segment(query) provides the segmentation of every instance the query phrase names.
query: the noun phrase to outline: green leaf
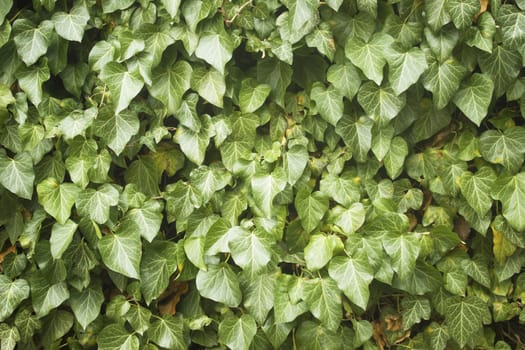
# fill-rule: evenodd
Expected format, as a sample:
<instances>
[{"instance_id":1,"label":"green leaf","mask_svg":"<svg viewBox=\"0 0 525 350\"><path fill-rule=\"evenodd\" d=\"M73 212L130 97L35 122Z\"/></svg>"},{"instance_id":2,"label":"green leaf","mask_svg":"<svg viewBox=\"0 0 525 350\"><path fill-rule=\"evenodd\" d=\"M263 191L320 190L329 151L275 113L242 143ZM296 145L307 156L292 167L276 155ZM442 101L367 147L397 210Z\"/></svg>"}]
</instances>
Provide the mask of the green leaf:
<instances>
[{"instance_id":1,"label":"green leaf","mask_svg":"<svg viewBox=\"0 0 525 350\"><path fill-rule=\"evenodd\" d=\"M200 67L194 69L191 80L191 87L202 97L209 102L218 107L223 107L223 98L226 88L224 77L220 72L213 68L209 70Z\"/></svg>"},{"instance_id":2,"label":"green leaf","mask_svg":"<svg viewBox=\"0 0 525 350\"><path fill-rule=\"evenodd\" d=\"M292 68L287 64L279 60L268 58L263 60L259 60L257 64L257 80L261 83L269 84L271 88L270 98L276 102L279 106L284 107L286 102L284 100L286 91L292 80Z\"/></svg>"},{"instance_id":3,"label":"green leaf","mask_svg":"<svg viewBox=\"0 0 525 350\"><path fill-rule=\"evenodd\" d=\"M74 203L76 198L81 191L81 189L75 185L70 183L59 183L53 178L48 178L37 184L38 201L44 208L46 212L53 216L61 225L65 224L71 213L71 209Z\"/></svg>"},{"instance_id":4,"label":"green leaf","mask_svg":"<svg viewBox=\"0 0 525 350\"><path fill-rule=\"evenodd\" d=\"M433 31L438 31L441 27L450 22L451 18L447 10L447 0L435 0L437 1L425 2L424 7L425 12L426 16L426 20L430 26Z\"/></svg>"},{"instance_id":5,"label":"green leaf","mask_svg":"<svg viewBox=\"0 0 525 350\"><path fill-rule=\"evenodd\" d=\"M96 337L99 349L104 350L138 350L140 345L139 340L135 335L131 334L125 329L123 325L117 324L110 324L103 329Z\"/></svg>"},{"instance_id":6,"label":"green leaf","mask_svg":"<svg viewBox=\"0 0 525 350\"><path fill-rule=\"evenodd\" d=\"M289 10L287 19L290 32L287 39L293 44L299 41L303 36L312 31L315 27L319 19L319 15L317 9L319 5L319 0L298 0L296 1L291 1L287 6Z\"/></svg>"},{"instance_id":7,"label":"green leaf","mask_svg":"<svg viewBox=\"0 0 525 350\"><path fill-rule=\"evenodd\" d=\"M41 318L49 314L51 311L59 306L64 302L69 299L70 296L66 282L59 282L51 285L43 274L37 272L29 277L29 280L31 288L31 295L34 309L36 313L37 317Z\"/></svg>"},{"instance_id":8,"label":"green leaf","mask_svg":"<svg viewBox=\"0 0 525 350\"><path fill-rule=\"evenodd\" d=\"M22 279L16 279L15 281L11 281L8 277L4 275L0 275L0 296L3 300L2 305L0 308L0 322L6 320L14 311L22 301L28 298L30 293L30 289L29 285L26 280Z\"/></svg>"},{"instance_id":9,"label":"green leaf","mask_svg":"<svg viewBox=\"0 0 525 350\"><path fill-rule=\"evenodd\" d=\"M479 139L479 143L480 151L484 159L494 164L502 164L508 171L515 172L520 168L524 160L525 146L525 129L521 127L512 127L503 131L493 130L488 130L482 133Z\"/></svg>"},{"instance_id":10,"label":"green leaf","mask_svg":"<svg viewBox=\"0 0 525 350\"><path fill-rule=\"evenodd\" d=\"M238 278L229 265L223 263L218 265L210 265L207 271L201 270L197 273L196 282L196 286L202 296L204 297L226 305L230 307L235 307L239 305L242 299L242 294L241 292Z\"/></svg>"},{"instance_id":11,"label":"green leaf","mask_svg":"<svg viewBox=\"0 0 525 350\"><path fill-rule=\"evenodd\" d=\"M339 328L342 318L341 299L341 295L336 282L330 278L316 278L305 282L304 289L304 297L309 309L316 318L321 321L326 328L330 330L335 331Z\"/></svg>"},{"instance_id":12,"label":"green leaf","mask_svg":"<svg viewBox=\"0 0 525 350\"><path fill-rule=\"evenodd\" d=\"M298 348L311 350L334 349L339 349L343 347L343 340L340 334L336 333L317 323L307 320L301 323L296 333L297 344Z\"/></svg>"},{"instance_id":13,"label":"green leaf","mask_svg":"<svg viewBox=\"0 0 525 350\"><path fill-rule=\"evenodd\" d=\"M350 150L354 151L353 155L358 162L364 162L367 158L367 154L371 147L371 143L373 122L370 118L363 116L358 119L345 114L336 126L336 133L341 136L341 137Z\"/></svg>"},{"instance_id":14,"label":"green leaf","mask_svg":"<svg viewBox=\"0 0 525 350\"><path fill-rule=\"evenodd\" d=\"M492 95L494 88L494 84L490 78L482 74L475 73L463 83L460 89L456 94L453 99L454 102L465 115L473 122L480 127L481 122L487 114Z\"/></svg>"},{"instance_id":15,"label":"green leaf","mask_svg":"<svg viewBox=\"0 0 525 350\"><path fill-rule=\"evenodd\" d=\"M338 286L350 301L362 309L366 309L370 295L368 287L372 280L374 275L374 273L368 262L360 258L353 258L338 256L330 261L328 270L330 277L336 281Z\"/></svg>"},{"instance_id":16,"label":"green leaf","mask_svg":"<svg viewBox=\"0 0 525 350\"><path fill-rule=\"evenodd\" d=\"M33 315L31 310L26 309L17 313L14 323L17 329L19 330L21 339L22 341L26 342L30 340L36 331L40 330L42 326L40 320Z\"/></svg>"},{"instance_id":17,"label":"green leaf","mask_svg":"<svg viewBox=\"0 0 525 350\"><path fill-rule=\"evenodd\" d=\"M446 4L446 8L451 17L454 24L458 29L464 29L470 27L472 23L473 18L479 12L480 8L480 2L477 0L449 0Z\"/></svg>"},{"instance_id":18,"label":"green leaf","mask_svg":"<svg viewBox=\"0 0 525 350\"><path fill-rule=\"evenodd\" d=\"M94 129L96 134L101 137L114 152L118 155L123 152L132 136L134 136L139 131L139 121L136 113L131 111L125 111L115 114L106 109L100 111L99 115L93 124Z\"/></svg>"},{"instance_id":19,"label":"green leaf","mask_svg":"<svg viewBox=\"0 0 525 350\"><path fill-rule=\"evenodd\" d=\"M391 258L392 267L401 279L405 279L408 275L412 273L415 268L416 260L419 254L421 246L421 236L415 233L404 233L400 234L396 233L391 233L384 236L382 240L383 246L386 252Z\"/></svg>"},{"instance_id":20,"label":"green leaf","mask_svg":"<svg viewBox=\"0 0 525 350\"><path fill-rule=\"evenodd\" d=\"M345 46L345 54L347 58L351 60L354 65L361 69L365 76L376 83L376 85L381 85L383 78L383 68L386 63L384 52L388 50L393 41L392 37L386 34L380 33L375 33L367 43L358 37L350 37Z\"/></svg>"},{"instance_id":21,"label":"green leaf","mask_svg":"<svg viewBox=\"0 0 525 350\"><path fill-rule=\"evenodd\" d=\"M242 81L239 93L239 107L243 113L253 113L263 105L266 99L269 95L271 91L270 85L266 84L259 84L255 79L251 78L247 78Z\"/></svg>"},{"instance_id":22,"label":"green leaf","mask_svg":"<svg viewBox=\"0 0 525 350\"><path fill-rule=\"evenodd\" d=\"M398 96L390 86L379 87L374 83L369 81L360 87L357 97L358 102L363 108L367 114L373 118L376 116L384 120L390 120L396 117L405 105L406 101L405 95Z\"/></svg>"},{"instance_id":23,"label":"green leaf","mask_svg":"<svg viewBox=\"0 0 525 350\"><path fill-rule=\"evenodd\" d=\"M493 198L502 201L503 215L514 229L521 231L525 230L525 208L524 204L525 198L525 173L519 173L513 176L500 176L494 183L492 187L491 192Z\"/></svg>"},{"instance_id":24,"label":"green leaf","mask_svg":"<svg viewBox=\"0 0 525 350\"><path fill-rule=\"evenodd\" d=\"M59 128L63 135L64 139L68 140L80 135L84 136L85 132L91 125L99 113L95 106L84 111L80 110L76 110L72 112L66 117L59 122Z\"/></svg>"},{"instance_id":25,"label":"green leaf","mask_svg":"<svg viewBox=\"0 0 525 350\"><path fill-rule=\"evenodd\" d=\"M168 222L171 222L175 220L184 220L195 210L193 209L200 207L202 200L202 196L198 190L194 186L178 181L177 183L168 185L166 188L166 210L168 214Z\"/></svg>"},{"instance_id":26,"label":"green leaf","mask_svg":"<svg viewBox=\"0 0 525 350\"><path fill-rule=\"evenodd\" d=\"M423 84L426 90L431 91L433 95L433 100L434 106L438 109L442 109L447 105L458 89L461 81L465 73L465 69L458 61L453 58L450 58L441 63L435 61L430 64L429 68L423 76Z\"/></svg>"},{"instance_id":27,"label":"green leaf","mask_svg":"<svg viewBox=\"0 0 525 350\"><path fill-rule=\"evenodd\" d=\"M412 296L410 295L403 298L401 302L402 311L402 315L403 329L410 329L414 325L421 322L423 320L429 320L431 313L431 308L429 300L424 297L416 296Z\"/></svg>"},{"instance_id":28,"label":"green leaf","mask_svg":"<svg viewBox=\"0 0 525 350\"><path fill-rule=\"evenodd\" d=\"M460 297L453 297L447 300L447 305L445 311L445 321L452 337L461 347L463 347L470 342L475 341L475 337L482 328L482 321L486 318L486 314L490 315L486 303L477 297L473 296L469 296L464 298Z\"/></svg>"},{"instance_id":29,"label":"green leaf","mask_svg":"<svg viewBox=\"0 0 525 350\"><path fill-rule=\"evenodd\" d=\"M84 35L84 31L86 27L87 23L90 18L89 13L86 7L81 5L77 5L72 8L69 13L61 12L57 12L52 16L52 20L54 24L55 30L61 37L67 40L81 42Z\"/></svg>"},{"instance_id":30,"label":"green leaf","mask_svg":"<svg viewBox=\"0 0 525 350\"><path fill-rule=\"evenodd\" d=\"M392 89L396 95L399 95L405 91L414 84L417 83L422 74L427 70L428 66L424 53L421 49L413 48L407 51L401 50L393 50L386 58L389 65L389 82Z\"/></svg>"},{"instance_id":31,"label":"green leaf","mask_svg":"<svg viewBox=\"0 0 525 350\"><path fill-rule=\"evenodd\" d=\"M38 106L42 100L44 95L43 90L43 84L50 79L50 72L47 63L46 59L43 59L39 65L34 65L30 67L23 67L16 72L16 76L19 81L20 88L26 93L30 101L36 106Z\"/></svg>"},{"instance_id":32,"label":"green leaf","mask_svg":"<svg viewBox=\"0 0 525 350\"><path fill-rule=\"evenodd\" d=\"M496 180L496 176L493 170L488 167L483 167L474 174L470 172L464 172L459 181L461 192L469 204L478 214L482 216L486 214L492 206L492 203L490 193L493 188L494 181Z\"/></svg>"},{"instance_id":33,"label":"green leaf","mask_svg":"<svg viewBox=\"0 0 525 350\"><path fill-rule=\"evenodd\" d=\"M182 3L182 13L191 31L195 32L198 23L210 15L213 9L213 2L198 0L193 0Z\"/></svg>"},{"instance_id":34,"label":"green leaf","mask_svg":"<svg viewBox=\"0 0 525 350\"><path fill-rule=\"evenodd\" d=\"M54 27L53 22L47 20L43 21L37 26L29 19L22 18L17 20L13 24L13 29L14 41L18 53L23 62L28 66L32 65L37 62L38 59L46 53L50 45L51 37Z\"/></svg>"},{"instance_id":35,"label":"green leaf","mask_svg":"<svg viewBox=\"0 0 525 350\"><path fill-rule=\"evenodd\" d=\"M286 174L287 180L290 185L294 185L299 179L302 175L307 165L309 159L309 155L307 149L302 145L293 145L283 155L284 170Z\"/></svg>"},{"instance_id":36,"label":"green leaf","mask_svg":"<svg viewBox=\"0 0 525 350\"><path fill-rule=\"evenodd\" d=\"M192 183L200 192L204 203L208 202L216 192L226 187L231 182L232 178L231 174L223 167L216 163L214 163L209 166L201 166L193 170L190 175L190 179Z\"/></svg>"},{"instance_id":37,"label":"green leaf","mask_svg":"<svg viewBox=\"0 0 525 350\"><path fill-rule=\"evenodd\" d=\"M161 2L164 6L166 10L170 15L174 19L177 15L181 2L181 0L161 0Z\"/></svg>"},{"instance_id":38,"label":"green leaf","mask_svg":"<svg viewBox=\"0 0 525 350\"><path fill-rule=\"evenodd\" d=\"M79 193L78 197L76 199L76 206L78 214L82 216L88 217L99 224L104 224L109 218L109 211L111 206L115 206L118 204L119 192L115 187L110 184L102 184L97 190L90 188L86 189Z\"/></svg>"},{"instance_id":39,"label":"green leaf","mask_svg":"<svg viewBox=\"0 0 525 350\"><path fill-rule=\"evenodd\" d=\"M140 266L140 270L141 290L144 296L145 301L149 305L151 301L159 297L168 286L170 276L174 273L177 268L177 247L173 242L156 240L152 244L146 245L142 258Z\"/></svg>"},{"instance_id":40,"label":"green leaf","mask_svg":"<svg viewBox=\"0 0 525 350\"><path fill-rule=\"evenodd\" d=\"M97 245L103 262L108 268L125 276L132 278L139 279L139 269L142 253L142 246L139 235L130 232L120 232L106 235L99 240Z\"/></svg>"},{"instance_id":41,"label":"green leaf","mask_svg":"<svg viewBox=\"0 0 525 350\"><path fill-rule=\"evenodd\" d=\"M304 293L303 288L303 280L297 276L282 274L277 276L274 292L274 309L275 323L281 323L292 322L300 315L308 311L308 305L301 299Z\"/></svg>"},{"instance_id":42,"label":"green leaf","mask_svg":"<svg viewBox=\"0 0 525 350\"><path fill-rule=\"evenodd\" d=\"M3 350L14 350L18 341L20 340L20 335L18 329L15 327L10 327L6 324L1 322L0 327L0 345Z\"/></svg>"},{"instance_id":43,"label":"green leaf","mask_svg":"<svg viewBox=\"0 0 525 350\"><path fill-rule=\"evenodd\" d=\"M151 325L147 332L150 339L156 344L164 348L179 350L187 349L189 344L188 337L185 333L185 326L182 317L165 316L161 318L157 316L156 320Z\"/></svg>"},{"instance_id":44,"label":"green leaf","mask_svg":"<svg viewBox=\"0 0 525 350\"><path fill-rule=\"evenodd\" d=\"M282 168L277 168L270 174L259 173L252 176L251 182L252 194L255 202L264 215L271 218L273 211L273 200L277 194L284 190L286 183L286 177Z\"/></svg>"},{"instance_id":45,"label":"green leaf","mask_svg":"<svg viewBox=\"0 0 525 350\"><path fill-rule=\"evenodd\" d=\"M329 61L333 61L336 49L336 45L334 40L330 26L326 23L322 22L319 27L314 30L306 36L305 41L309 47L316 47L319 52L323 54L331 60Z\"/></svg>"},{"instance_id":46,"label":"green leaf","mask_svg":"<svg viewBox=\"0 0 525 350\"><path fill-rule=\"evenodd\" d=\"M296 208L303 227L306 231L308 233L312 232L320 223L329 206L328 198L318 191L311 193L303 190L298 192L295 198L295 206Z\"/></svg>"},{"instance_id":47,"label":"green leaf","mask_svg":"<svg viewBox=\"0 0 525 350\"><path fill-rule=\"evenodd\" d=\"M148 90L152 96L162 102L167 109L168 115L175 115L180 107L184 93L190 88L190 81L193 70L188 62L181 60L169 60L168 62L164 62L152 71L152 81L155 83L148 87Z\"/></svg>"},{"instance_id":48,"label":"green leaf","mask_svg":"<svg viewBox=\"0 0 525 350\"><path fill-rule=\"evenodd\" d=\"M196 56L204 60L217 70L222 75L224 75L224 69L227 62L229 62L232 57L234 47L234 43L228 34L223 29L218 32L206 32L199 38L199 42L196 48L195 53Z\"/></svg>"},{"instance_id":49,"label":"green leaf","mask_svg":"<svg viewBox=\"0 0 525 350\"><path fill-rule=\"evenodd\" d=\"M337 245L337 241L334 236L326 236L322 234L317 234L312 236L311 236L307 246L305 247L304 252L304 258L308 269L314 271L318 270L322 268L332 259L334 251Z\"/></svg>"},{"instance_id":50,"label":"green leaf","mask_svg":"<svg viewBox=\"0 0 525 350\"><path fill-rule=\"evenodd\" d=\"M355 202L359 201L361 196L359 183L359 179L348 172L345 172L339 176L331 173L325 175L320 182L320 191L337 202L346 207L348 207Z\"/></svg>"},{"instance_id":51,"label":"green leaf","mask_svg":"<svg viewBox=\"0 0 525 350\"><path fill-rule=\"evenodd\" d=\"M263 324L274 305L274 290L276 279L276 275L262 274L256 274L246 281L243 281L242 285L243 295L243 305L255 319L259 324Z\"/></svg>"},{"instance_id":52,"label":"green leaf","mask_svg":"<svg viewBox=\"0 0 525 350\"><path fill-rule=\"evenodd\" d=\"M336 89L339 93L351 100L357 92L361 83L361 79L355 67L348 61L343 64L335 64L331 66L326 73L327 79Z\"/></svg>"},{"instance_id":53,"label":"green leaf","mask_svg":"<svg viewBox=\"0 0 525 350\"><path fill-rule=\"evenodd\" d=\"M317 108L322 118L334 126L336 125L343 115L343 96L339 93L337 89L332 86L325 89L324 84L317 82L312 85L311 93L311 97L316 103Z\"/></svg>"},{"instance_id":54,"label":"green leaf","mask_svg":"<svg viewBox=\"0 0 525 350\"><path fill-rule=\"evenodd\" d=\"M63 225L57 222L53 224L51 232L50 243L50 248L51 254L54 259L60 259L73 240L74 233L77 231L78 224L69 219Z\"/></svg>"},{"instance_id":55,"label":"green leaf","mask_svg":"<svg viewBox=\"0 0 525 350\"><path fill-rule=\"evenodd\" d=\"M244 230L238 230L238 234L230 240L228 244L230 248L232 257L236 264L244 270L246 270L253 274L259 271L269 263L271 258L271 240L266 237L266 232L257 229L252 231Z\"/></svg>"},{"instance_id":56,"label":"green leaf","mask_svg":"<svg viewBox=\"0 0 525 350\"><path fill-rule=\"evenodd\" d=\"M22 198L31 200L34 186L35 174L33 168L33 164L32 157L27 153L18 153L12 158L8 157L2 152L0 152L0 183L11 192Z\"/></svg>"},{"instance_id":57,"label":"green leaf","mask_svg":"<svg viewBox=\"0 0 525 350\"><path fill-rule=\"evenodd\" d=\"M131 183L137 185L137 190L147 195L158 195L159 191L160 174L153 157L143 156L132 162L125 174L125 179L126 183Z\"/></svg>"},{"instance_id":58,"label":"green leaf","mask_svg":"<svg viewBox=\"0 0 525 350\"><path fill-rule=\"evenodd\" d=\"M514 6L510 4L506 5L500 7L497 12L497 16L496 18L502 29L503 39L506 47L519 49L525 42L525 17L524 13Z\"/></svg>"},{"instance_id":59,"label":"green leaf","mask_svg":"<svg viewBox=\"0 0 525 350\"><path fill-rule=\"evenodd\" d=\"M345 235L349 235L353 233L362 226L365 221L365 217L366 211L363 205L360 202L351 204L348 209L340 207L340 210L334 210L335 216L334 223L341 228Z\"/></svg>"},{"instance_id":60,"label":"green leaf","mask_svg":"<svg viewBox=\"0 0 525 350\"><path fill-rule=\"evenodd\" d=\"M1 4L3 5L0 5L0 23L3 23L6 16L9 12L11 9L13 5L13 0L6 0L6 1Z\"/></svg>"},{"instance_id":61,"label":"green leaf","mask_svg":"<svg viewBox=\"0 0 525 350\"><path fill-rule=\"evenodd\" d=\"M71 308L77 320L84 329L99 316L102 305L104 301L104 296L100 287L89 287L79 292L72 292L71 295L70 302Z\"/></svg>"},{"instance_id":62,"label":"green leaf","mask_svg":"<svg viewBox=\"0 0 525 350\"><path fill-rule=\"evenodd\" d=\"M249 349L253 339L257 331L257 326L254 318L250 314L245 314L238 318L238 317L232 315L228 315L220 322L218 332L219 342L227 346L231 349L241 349L245 350Z\"/></svg>"},{"instance_id":63,"label":"green leaf","mask_svg":"<svg viewBox=\"0 0 525 350\"><path fill-rule=\"evenodd\" d=\"M152 312L148 309L139 305L131 306L131 307L125 316L127 320L135 331L140 334L143 335L145 331L147 331L151 327L150 320L152 316Z\"/></svg>"},{"instance_id":64,"label":"green leaf","mask_svg":"<svg viewBox=\"0 0 525 350\"><path fill-rule=\"evenodd\" d=\"M160 230L163 218L162 214L163 206L161 202L157 200L149 200L141 206L142 207L130 209L123 218L121 225L127 229L139 233L143 238L150 242L157 236Z\"/></svg>"},{"instance_id":65,"label":"green leaf","mask_svg":"<svg viewBox=\"0 0 525 350\"><path fill-rule=\"evenodd\" d=\"M494 48L490 54L485 52L480 55L478 59L480 70L492 80L494 87L494 97L497 98L501 97L512 83L518 76L521 68L521 61L519 53L515 50L509 49L500 45Z\"/></svg>"},{"instance_id":66,"label":"green leaf","mask_svg":"<svg viewBox=\"0 0 525 350\"><path fill-rule=\"evenodd\" d=\"M133 99L142 90L144 83L138 70L129 71L125 66L116 62L109 62L102 67L99 77L108 87L110 91L116 114L117 114L128 107Z\"/></svg>"}]
</instances>

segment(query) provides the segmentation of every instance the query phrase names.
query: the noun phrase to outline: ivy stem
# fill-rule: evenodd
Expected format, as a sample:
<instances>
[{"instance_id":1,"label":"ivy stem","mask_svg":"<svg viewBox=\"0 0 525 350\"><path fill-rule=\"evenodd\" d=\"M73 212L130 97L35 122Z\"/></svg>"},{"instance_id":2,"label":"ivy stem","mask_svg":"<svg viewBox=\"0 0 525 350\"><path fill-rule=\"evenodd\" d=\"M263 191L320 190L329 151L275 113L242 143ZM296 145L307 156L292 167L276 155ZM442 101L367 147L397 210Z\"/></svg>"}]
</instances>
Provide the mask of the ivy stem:
<instances>
[{"instance_id":1,"label":"ivy stem","mask_svg":"<svg viewBox=\"0 0 525 350\"><path fill-rule=\"evenodd\" d=\"M241 5L237 11L231 19L229 19L225 20L226 24L232 24L233 22L243 10L246 7L252 4L252 0L249 0L247 1Z\"/></svg>"}]
</instances>

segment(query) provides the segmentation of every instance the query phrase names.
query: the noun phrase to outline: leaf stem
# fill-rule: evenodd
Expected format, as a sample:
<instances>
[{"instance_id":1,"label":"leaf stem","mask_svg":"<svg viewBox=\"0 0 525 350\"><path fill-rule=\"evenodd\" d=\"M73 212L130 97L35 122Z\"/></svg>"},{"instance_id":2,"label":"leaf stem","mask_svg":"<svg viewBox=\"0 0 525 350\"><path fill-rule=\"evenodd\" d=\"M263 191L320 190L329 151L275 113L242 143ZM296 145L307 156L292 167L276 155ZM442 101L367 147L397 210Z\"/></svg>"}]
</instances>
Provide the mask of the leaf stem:
<instances>
[{"instance_id":1,"label":"leaf stem","mask_svg":"<svg viewBox=\"0 0 525 350\"><path fill-rule=\"evenodd\" d=\"M231 19L227 19L226 18L225 23L229 25L233 23L233 22L243 10L247 6L252 4L252 0L249 0L247 1L241 5L237 11Z\"/></svg>"}]
</instances>

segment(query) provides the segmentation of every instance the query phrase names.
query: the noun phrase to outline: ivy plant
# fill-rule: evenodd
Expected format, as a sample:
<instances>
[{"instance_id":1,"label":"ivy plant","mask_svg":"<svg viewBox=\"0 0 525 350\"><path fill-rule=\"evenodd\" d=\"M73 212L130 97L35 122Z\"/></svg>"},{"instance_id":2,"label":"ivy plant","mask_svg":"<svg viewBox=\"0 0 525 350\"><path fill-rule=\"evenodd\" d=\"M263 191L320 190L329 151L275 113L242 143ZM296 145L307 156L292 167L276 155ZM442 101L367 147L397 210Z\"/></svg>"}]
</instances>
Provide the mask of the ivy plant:
<instances>
[{"instance_id":1,"label":"ivy plant","mask_svg":"<svg viewBox=\"0 0 525 350\"><path fill-rule=\"evenodd\" d=\"M232 349L518 349L525 345L525 0L1 0L0 5L0 345L1 349L184 349L189 348Z\"/></svg>"}]
</instances>

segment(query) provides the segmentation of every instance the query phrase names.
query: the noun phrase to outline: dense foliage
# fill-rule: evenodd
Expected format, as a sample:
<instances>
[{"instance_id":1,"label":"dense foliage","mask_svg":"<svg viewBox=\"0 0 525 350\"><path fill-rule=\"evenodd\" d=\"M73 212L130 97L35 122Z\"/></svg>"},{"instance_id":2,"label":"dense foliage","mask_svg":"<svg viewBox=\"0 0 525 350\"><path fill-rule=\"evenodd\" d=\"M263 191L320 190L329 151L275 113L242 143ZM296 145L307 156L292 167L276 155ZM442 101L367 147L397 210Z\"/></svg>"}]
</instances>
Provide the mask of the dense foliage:
<instances>
[{"instance_id":1,"label":"dense foliage","mask_svg":"<svg viewBox=\"0 0 525 350\"><path fill-rule=\"evenodd\" d=\"M467 0L1 0L0 5L0 333L1 350L46 348L155 349L215 348L220 349L383 349L398 345L402 349L519 348L525 343L525 126L525 0Z\"/></svg>"}]
</instances>

